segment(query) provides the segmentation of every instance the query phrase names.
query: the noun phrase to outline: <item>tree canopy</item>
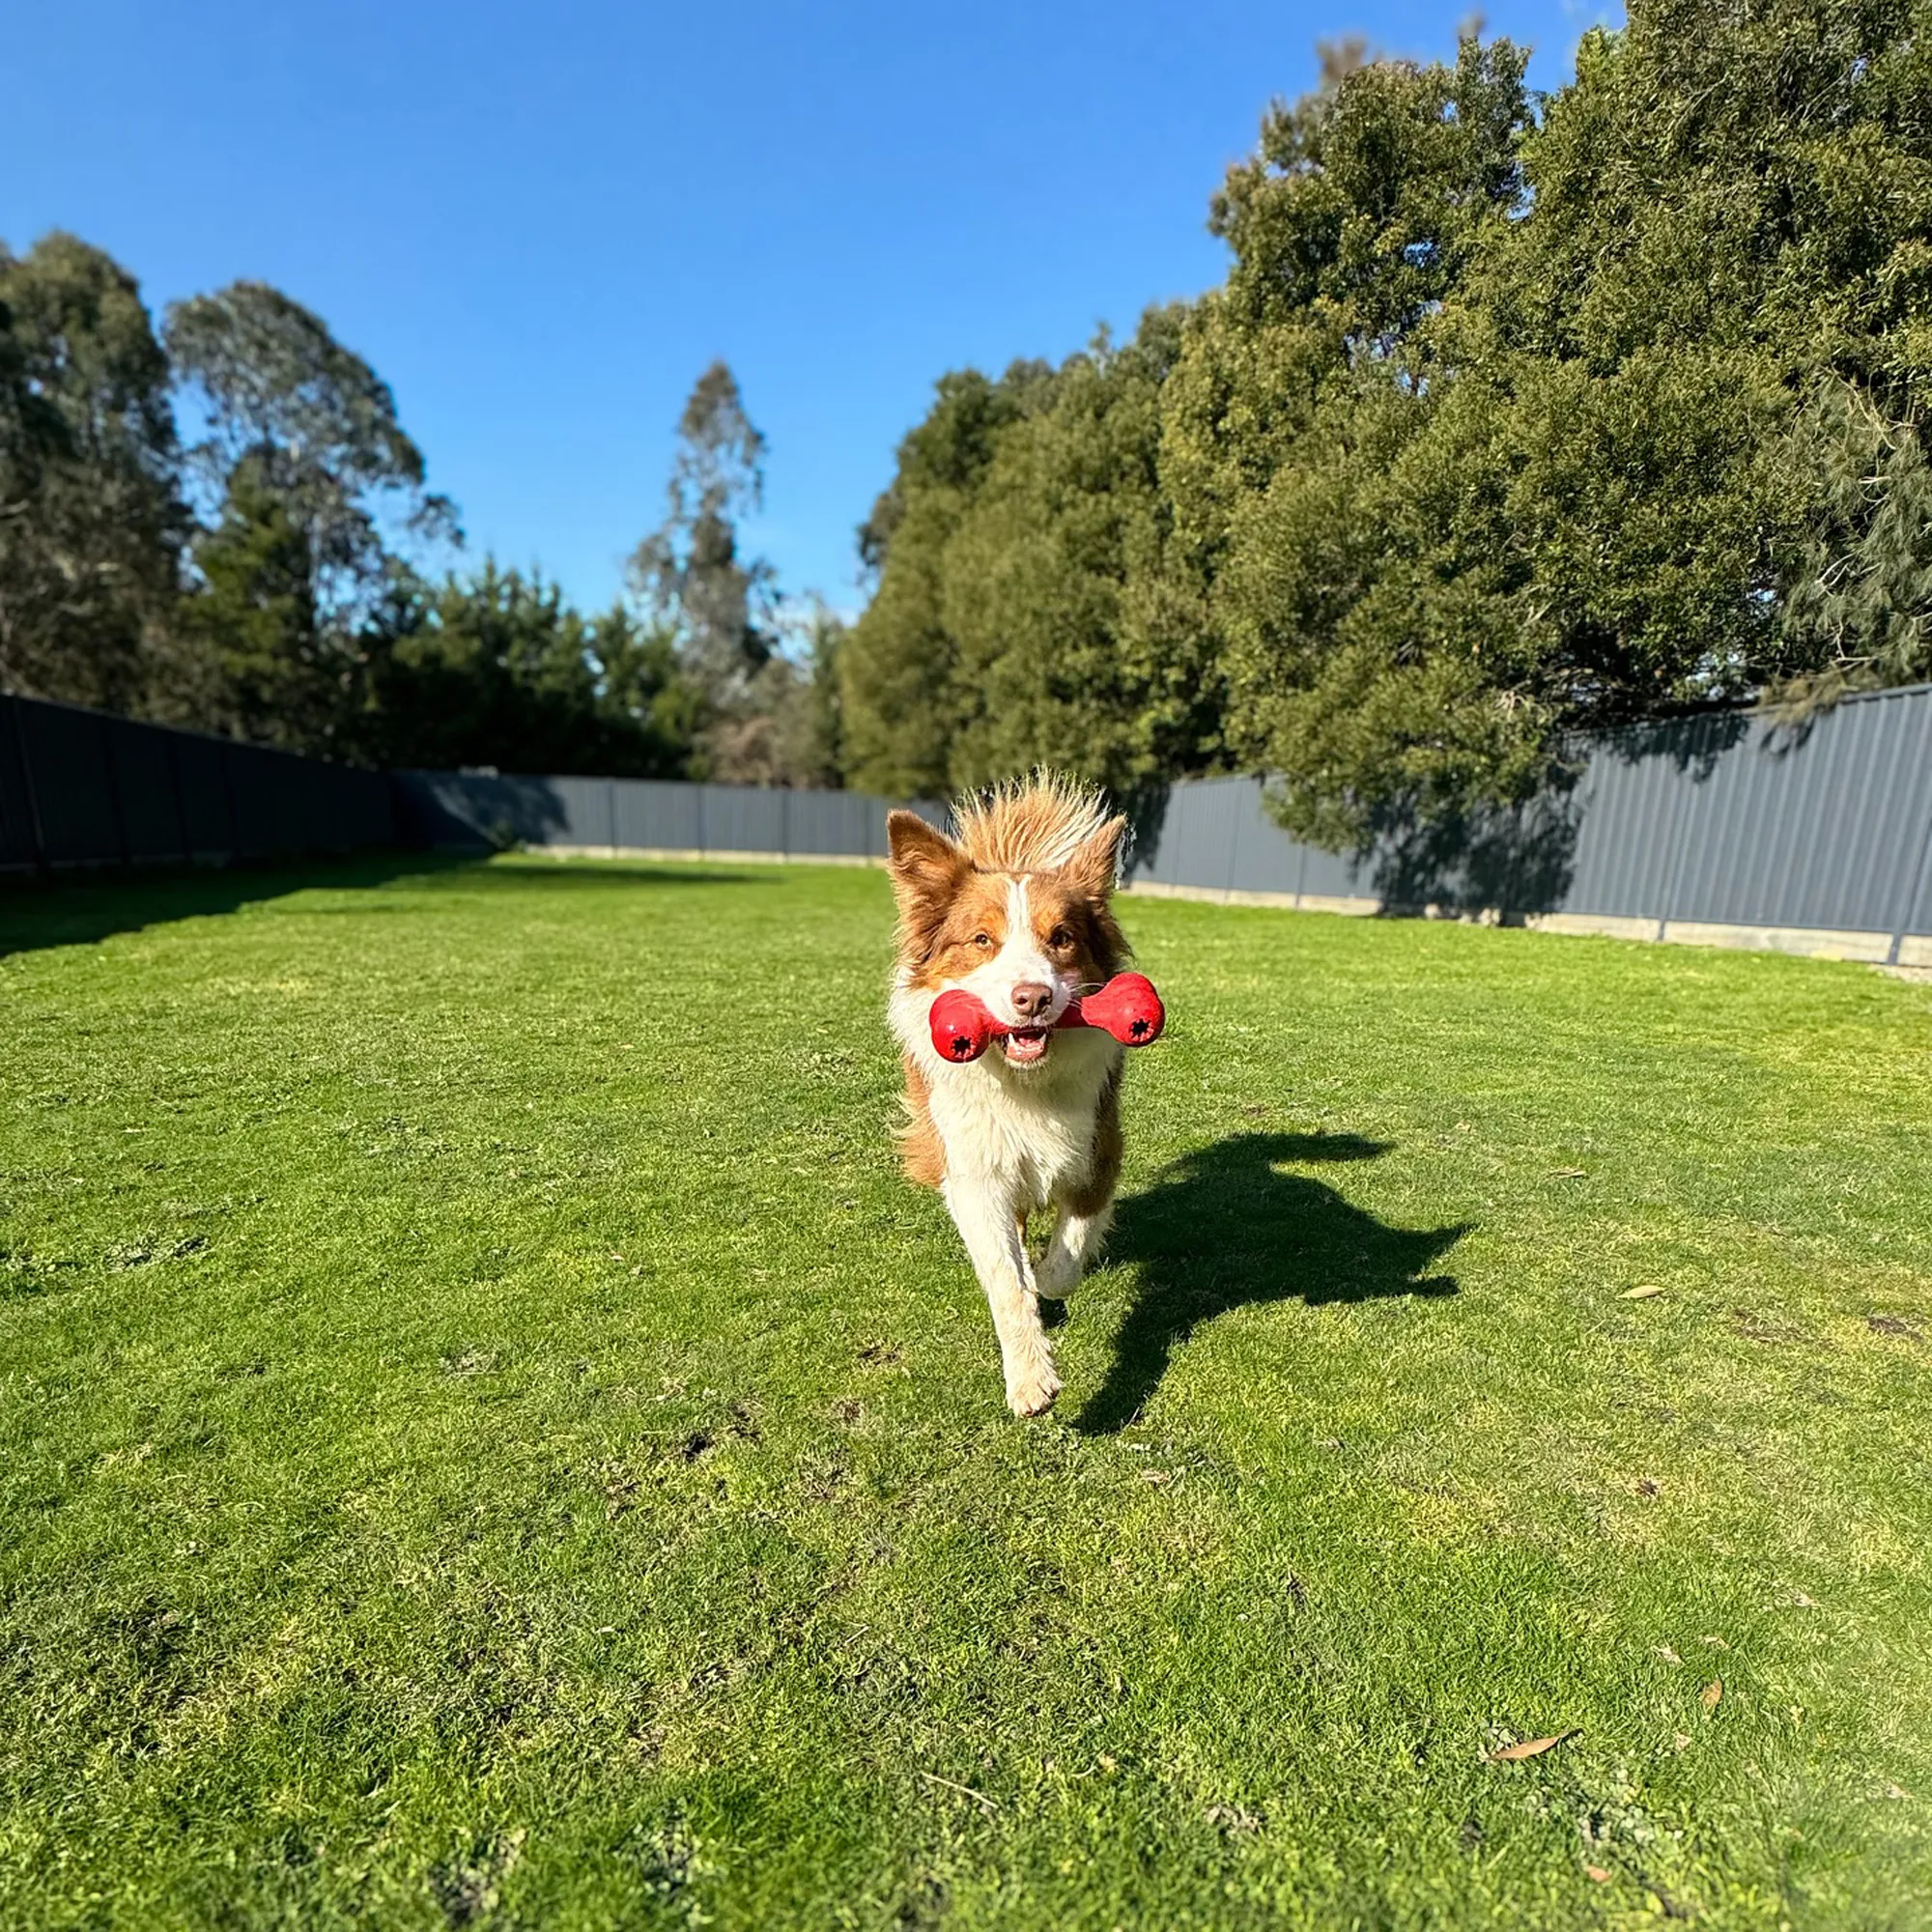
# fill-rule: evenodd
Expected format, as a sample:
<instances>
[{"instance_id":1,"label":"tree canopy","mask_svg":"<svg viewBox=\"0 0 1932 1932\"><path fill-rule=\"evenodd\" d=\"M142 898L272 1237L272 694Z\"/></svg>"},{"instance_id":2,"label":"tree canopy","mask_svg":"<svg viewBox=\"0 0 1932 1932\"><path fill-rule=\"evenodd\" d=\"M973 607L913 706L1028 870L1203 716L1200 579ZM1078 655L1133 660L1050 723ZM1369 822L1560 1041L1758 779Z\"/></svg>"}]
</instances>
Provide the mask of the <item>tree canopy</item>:
<instances>
[{"instance_id":1,"label":"tree canopy","mask_svg":"<svg viewBox=\"0 0 1932 1932\"><path fill-rule=\"evenodd\" d=\"M1327 47L1318 90L1266 115L1255 154L1230 170L1208 215L1232 256L1226 280L1189 306L1151 313L1130 349L944 379L860 539L878 584L843 661L844 727L855 776L898 788L966 783L1047 754L1118 787L1219 767L1273 772L1277 810L1300 833L1344 846L1394 812L1445 815L1522 796L1546 778L1573 731L1718 703L1823 701L1857 685L1932 676L1932 491L1922 440L1932 362L1932 16L1922 0L1633 0L1626 28L1585 35L1573 81L1541 100L1526 91L1522 49L1466 33L1452 65L1368 58L1359 43Z\"/></svg>"},{"instance_id":2,"label":"tree canopy","mask_svg":"<svg viewBox=\"0 0 1932 1932\"><path fill-rule=\"evenodd\" d=\"M108 707L138 708L150 698L160 643L173 605L188 519L179 487L177 440L169 365L132 278L101 252L70 235L53 232L17 259L0 245L0 682Z\"/></svg>"},{"instance_id":3,"label":"tree canopy","mask_svg":"<svg viewBox=\"0 0 1932 1932\"><path fill-rule=\"evenodd\" d=\"M843 628L820 606L784 617L769 565L739 555L737 523L759 505L763 443L724 363L704 372L682 417L667 519L637 553L633 599L587 616L554 584L489 558L464 572L434 567L461 539L453 504L428 488L427 466L385 383L314 313L270 285L249 280L172 305L158 333L133 279L98 248L55 233L18 260L0 248L0 685L33 694L185 722L295 750L372 762L668 777L711 775L774 783L838 783L838 717L833 673ZM195 440L184 448L177 420L194 424Z\"/></svg>"},{"instance_id":4,"label":"tree canopy","mask_svg":"<svg viewBox=\"0 0 1932 1932\"><path fill-rule=\"evenodd\" d=\"M323 609L351 609L374 594L384 575L384 517L416 533L439 535L454 532L453 505L425 490L425 459L401 426L390 389L361 357L338 343L319 317L268 284L243 280L213 294L171 305L163 333L177 383L188 390L208 427L189 457L206 489L224 492L245 469L248 489L270 492L303 531L316 604Z\"/></svg>"}]
</instances>

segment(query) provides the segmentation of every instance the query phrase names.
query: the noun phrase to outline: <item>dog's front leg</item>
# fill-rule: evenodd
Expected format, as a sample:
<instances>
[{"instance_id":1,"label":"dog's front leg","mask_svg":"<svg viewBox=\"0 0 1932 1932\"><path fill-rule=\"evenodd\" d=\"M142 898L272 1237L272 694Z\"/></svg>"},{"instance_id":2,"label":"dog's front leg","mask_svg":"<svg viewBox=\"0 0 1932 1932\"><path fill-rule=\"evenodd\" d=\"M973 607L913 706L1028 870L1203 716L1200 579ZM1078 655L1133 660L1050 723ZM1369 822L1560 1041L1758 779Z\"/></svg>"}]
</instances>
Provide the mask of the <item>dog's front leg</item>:
<instances>
[{"instance_id":1,"label":"dog's front leg","mask_svg":"<svg viewBox=\"0 0 1932 1932\"><path fill-rule=\"evenodd\" d=\"M993 1182L948 1178L944 1190L947 1204L966 1246L989 1304L1001 1347L1009 1406L1018 1417L1038 1414L1050 1407L1061 1387L1038 1314L1037 1300L1014 1201Z\"/></svg>"},{"instance_id":2,"label":"dog's front leg","mask_svg":"<svg viewBox=\"0 0 1932 1932\"><path fill-rule=\"evenodd\" d=\"M1049 1298L1064 1299L1079 1282L1087 1263L1103 1239L1113 1218L1113 1203L1107 1202L1091 1214L1083 1214L1063 1204L1037 1273L1037 1293Z\"/></svg>"}]
</instances>

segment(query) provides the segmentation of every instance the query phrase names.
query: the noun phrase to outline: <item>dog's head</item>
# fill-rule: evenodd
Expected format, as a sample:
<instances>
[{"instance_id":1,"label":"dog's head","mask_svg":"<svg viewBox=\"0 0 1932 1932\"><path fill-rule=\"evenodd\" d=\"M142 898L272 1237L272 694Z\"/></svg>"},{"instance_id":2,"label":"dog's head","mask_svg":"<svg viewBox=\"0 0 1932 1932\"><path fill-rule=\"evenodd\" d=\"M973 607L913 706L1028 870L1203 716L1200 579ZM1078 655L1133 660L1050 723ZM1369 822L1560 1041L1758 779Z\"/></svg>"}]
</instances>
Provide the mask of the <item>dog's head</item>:
<instances>
[{"instance_id":1,"label":"dog's head","mask_svg":"<svg viewBox=\"0 0 1932 1932\"><path fill-rule=\"evenodd\" d=\"M1052 1029L1077 995L1096 989L1119 970L1127 949L1110 909L1125 818L1096 821L1055 863L992 865L912 812L900 810L888 816L889 867L897 906L901 969L910 987L934 993L953 985L973 992L1009 1032L999 1044L1007 1065L1034 1067L1046 1059L1053 1042Z\"/></svg>"}]
</instances>

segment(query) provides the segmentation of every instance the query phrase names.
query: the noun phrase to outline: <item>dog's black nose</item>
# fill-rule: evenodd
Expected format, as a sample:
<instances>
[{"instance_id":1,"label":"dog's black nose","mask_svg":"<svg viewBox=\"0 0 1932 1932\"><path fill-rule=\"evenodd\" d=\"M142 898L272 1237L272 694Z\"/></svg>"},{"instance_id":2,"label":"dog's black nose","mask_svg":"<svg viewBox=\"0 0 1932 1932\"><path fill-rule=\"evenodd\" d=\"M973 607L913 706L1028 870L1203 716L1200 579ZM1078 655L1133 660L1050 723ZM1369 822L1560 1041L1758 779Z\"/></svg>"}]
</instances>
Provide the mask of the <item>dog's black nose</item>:
<instances>
[{"instance_id":1,"label":"dog's black nose","mask_svg":"<svg viewBox=\"0 0 1932 1932\"><path fill-rule=\"evenodd\" d=\"M1014 1013L1020 1021L1031 1024L1039 1022L1052 1004L1053 995L1051 987L1037 982L1021 982L1012 988L1010 997Z\"/></svg>"}]
</instances>

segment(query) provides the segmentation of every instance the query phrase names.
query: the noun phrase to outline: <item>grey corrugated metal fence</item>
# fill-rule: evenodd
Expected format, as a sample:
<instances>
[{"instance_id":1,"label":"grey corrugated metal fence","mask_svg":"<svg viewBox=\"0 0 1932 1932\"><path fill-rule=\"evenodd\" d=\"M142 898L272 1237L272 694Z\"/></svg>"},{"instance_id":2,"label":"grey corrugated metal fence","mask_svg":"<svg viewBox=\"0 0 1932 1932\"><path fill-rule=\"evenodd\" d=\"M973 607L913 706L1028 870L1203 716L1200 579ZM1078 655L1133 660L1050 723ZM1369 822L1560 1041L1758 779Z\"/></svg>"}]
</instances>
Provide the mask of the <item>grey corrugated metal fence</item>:
<instances>
[{"instance_id":1,"label":"grey corrugated metal fence","mask_svg":"<svg viewBox=\"0 0 1932 1932\"><path fill-rule=\"evenodd\" d=\"M85 867L265 861L379 848L398 842L386 776L58 703L0 696L0 874L51 875Z\"/></svg>"},{"instance_id":2,"label":"grey corrugated metal fence","mask_svg":"<svg viewBox=\"0 0 1932 1932\"><path fill-rule=\"evenodd\" d=\"M885 817L895 802L861 794L598 778L368 771L58 703L0 696L0 876L45 876L102 867L252 862L402 846L477 848L516 843L560 851L647 851L866 862L885 855ZM913 800L913 808L944 823L944 807Z\"/></svg>"},{"instance_id":3,"label":"grey corrugated metal fence","mask_svg":"<svg viewBox=\"0 0 1932 1932\"><path fill-rule=\"evenodd\" d=\"M1765 945L1932 966L1932 686L1853 698L1798 730L1741 713L1640 726L1579 745L1569 781L1521 809L1452 826L1391 825L1365 855L1340 857L1294 841L1266 815L1264 781L1245 777L1178 783L1139 808L1130 884L1144 891L1362 912L1443 911L1638 937ZM868 861L882 857L888 801L867 795L597 778L366 772L64 706L0 699L0 872L43 873L81 865L264 859L391 845L523 845L551 850ZM943 823L942 806L915 800L915 809Z\"/></svg>"},{"instance_id":4,"label":"grey corrugated metal fence","mask_svg":"<svg viewBox=\"0 0 1932 1932\"><path fill-rule=\"evenodd\" d=\"M1571 781L1519 810L1450 827L1392 826L1360 857L1338 857L1294 841L1266 815L1264 781L1244 777L1175 785L1142 812L1132 879L1145 890L1354 911L1432 911L1497 916L1560 929L1604 931L1633 937L1769 946L1883 961L1932 965L1932 686L1855 697L1796 730L1738 713L1633 727L1578 745Z\"/></svg>"},{"instance_id":5,"label":"grey corrugated metal fence","mask_svg":"<svg viewBox=\"0 0 1932 1932\"><path fill-rule=\"evenodd\" d=\"M399 821L410 842L434 846L516 843L565 853L615 853L831 860L863 863L885 856L885 820L895 802L857 793L588 777L530 777L407 771L393 774ZM908 802L935 823L945 823L945 808L933 801Z\"/></svg>"}]
</instances>

